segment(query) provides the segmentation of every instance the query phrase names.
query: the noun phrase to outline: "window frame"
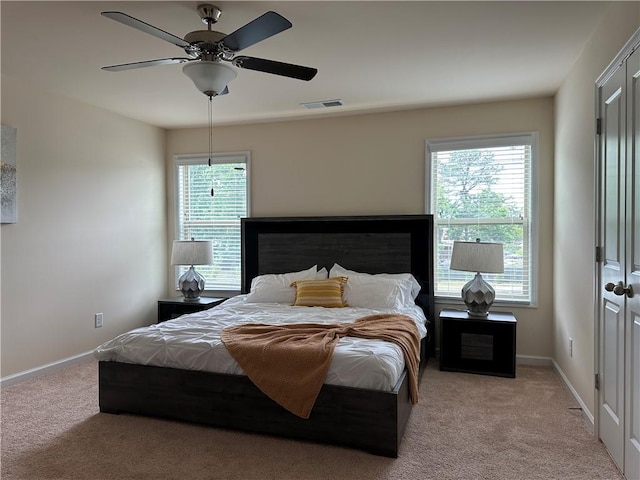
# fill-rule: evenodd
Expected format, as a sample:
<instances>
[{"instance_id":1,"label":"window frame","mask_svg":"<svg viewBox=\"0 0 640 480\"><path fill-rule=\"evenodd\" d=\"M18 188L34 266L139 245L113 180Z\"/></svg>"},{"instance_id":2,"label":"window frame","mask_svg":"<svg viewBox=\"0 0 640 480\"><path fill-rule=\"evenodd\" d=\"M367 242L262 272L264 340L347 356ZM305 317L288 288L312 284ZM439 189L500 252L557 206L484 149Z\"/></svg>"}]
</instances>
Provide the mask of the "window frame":
<instances>
[{"instance_id":1,"label":"window frame","mask_svg":"<svg viewBox=\"0 0 640 480\"><path fill-rule=\"evenodd\" d=\"M189 154L179 154L173 156L174 172L173 182L174 192L174 239L178 241L180 232L180 199L179 170L181 166L198 165L208 165L211 157L211 164L241 163L245 163L246 207L246 215L248 218L251 214L251 156L250 151L240 151L236 152L216 152L211 155L207 153ZM204 295L211 296L230 296L241 293L241 286L242 280L240 277L239 282L240 287L237 289L213 289L205 288ZM179 290L177 282L180 275L180 265L172 266L174 269L174 288L177 293Z\"/></svg>"},{"instance_id":2,"label":"window frame","mask_svg":"<svg viewBox=\"0 0 640 480\"><path fill-rule=\"evenodd\" d=\"M539 200L538 189L539 167L539 144L538 131L526 132L458 137L450 137L429 139L425 140L425 212L434 214L434 270L434 282L437 282L438 257L437 238L439 222L435 212L433 212L434 196L437 190L434 186L432 176L432 153L442 151L453 151L457 150L502 147L517 145L531 145L530 184L530 246L529 250L530 260L530 300L502 299L496 299L493 305L514 305L520 307L538 307L539 249ZM436 299L441 299L449 303L458 302L462 303L461 298L450 295L436 295Z\"/></svg>"}]
</instances>

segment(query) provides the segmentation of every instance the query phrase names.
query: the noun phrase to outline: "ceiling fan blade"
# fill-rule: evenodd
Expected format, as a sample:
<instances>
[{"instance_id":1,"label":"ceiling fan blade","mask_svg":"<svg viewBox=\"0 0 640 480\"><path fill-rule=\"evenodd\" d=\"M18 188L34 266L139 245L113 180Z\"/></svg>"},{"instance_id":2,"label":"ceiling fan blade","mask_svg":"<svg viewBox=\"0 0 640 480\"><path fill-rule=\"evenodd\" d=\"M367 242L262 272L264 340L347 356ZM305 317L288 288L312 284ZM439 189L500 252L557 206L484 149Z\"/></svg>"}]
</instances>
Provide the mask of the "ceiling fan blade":
<instances>
[{"instance_id":1,"label":"ceiling fan blade","mask_svg":"<svg viewBox=\"0 0 640 480\"><path fill-rule=\"evenodd\" d=\"M221 40L221 43L230 50L236 52L246 48L270 37L292 27L291 22L274 11L269 11L228 35Z\"/></svg>"},{"instance_id":2,"label":"ceiling fan blade","mask_svg":"<svg viewBox=\"0 0 640 480\"><path fill-rule=\"evenodd\" d=\"M184 63L193 60L189 58L164 58L166 59L161 59L145 61L114 65L102 67L102 70L115 72L116 71L121 71L154 66L167 64Z\"/></svg>"},{"instance_id":3,"label":"ceiling fan blade","mask_svg":"<svg viewBox=\"0 0 640 480\"><path fill-rule=\"evenodd\" d=\"M181 38L171 34L156 27L128 15L121 12L113 11L106 11L100 13L106 17L154 36L182 48L188 47L191 45Z\"/></svg>"},{"instance_id":4,"label":"ceiling fan blade","mask_svg":"<svg viewBox=\"0 0 640 480\"><path fill-rule=\"evenodd\" d=\"M218 95L218 96L223 95L225 95L229 93L229 90L227 85Z\"/></svg>"},{"instance_id":5,"label":"ceiling fan blade","mask_svg":"<svg viewBox=\"0 0 640 480\"><path fill-rule=\"evenodd\" d=\"M245 56L237 56L232 60L233 65L245 69L260 71L272 74L284 76L307 81L311 80L317 73L317 69L303 66L279 62L271 60Z\"/></svg>"}]
</instances>

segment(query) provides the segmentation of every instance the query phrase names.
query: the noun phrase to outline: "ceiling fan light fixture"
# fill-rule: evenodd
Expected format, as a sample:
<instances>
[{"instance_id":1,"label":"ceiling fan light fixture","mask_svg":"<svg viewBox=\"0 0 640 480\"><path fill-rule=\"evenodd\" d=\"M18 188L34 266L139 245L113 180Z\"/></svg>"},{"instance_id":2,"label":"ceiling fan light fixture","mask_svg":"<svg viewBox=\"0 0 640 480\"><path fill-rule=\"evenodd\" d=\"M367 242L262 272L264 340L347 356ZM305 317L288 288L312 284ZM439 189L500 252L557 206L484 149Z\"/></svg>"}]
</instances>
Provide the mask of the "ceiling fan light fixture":
<instances>
[{"instance_id":1,"label":"ceiling fan light fixture","mask_svg":"<svg viewBox=\"0 0 640 480\"><path fill-rule=\"evenodd\" d=\"M223 92L229 82L237 77L237 72L231 67L224 65L219 62L209 61L195 61L186 64L183 68L183 73L193 81L198 90L208 96L218 95Z\"/></svg>"}]
</instances>

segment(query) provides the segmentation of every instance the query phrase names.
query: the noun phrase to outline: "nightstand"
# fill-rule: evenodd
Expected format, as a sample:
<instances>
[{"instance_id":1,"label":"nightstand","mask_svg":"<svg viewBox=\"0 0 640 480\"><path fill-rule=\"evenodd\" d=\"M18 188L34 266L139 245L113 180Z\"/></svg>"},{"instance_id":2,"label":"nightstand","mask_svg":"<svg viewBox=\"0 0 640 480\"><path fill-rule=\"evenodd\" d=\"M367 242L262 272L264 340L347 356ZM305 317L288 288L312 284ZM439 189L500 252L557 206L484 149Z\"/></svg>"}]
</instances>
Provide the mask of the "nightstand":
<instances>
[{"instance_id":1,"label":"nightstand","mask_svg":"<svg viewBox=\"0 0 640 480\"><path fill-rule=\"evenodd\" d=\"M466 311L450 310L444 310L440 311L440 370L453 371L508 377L515 377L516 327L517 322L516 318L512 313L490 312L487 317L471 317Z\"/></svg>"},{"instance_id":2,"label":"nightstand","mask_svg":"<svg viewBox=\"0 0 640 480\"><path fill-rule=\"evenodd\" d=\"M183 297L174 297L172 298L162 299L158 301L158 323L175 318L184 314L193 313L211 308L221 303L227 299L225 298L201 297L196 300L187 300Z\"/></svg>"}]
</instances>

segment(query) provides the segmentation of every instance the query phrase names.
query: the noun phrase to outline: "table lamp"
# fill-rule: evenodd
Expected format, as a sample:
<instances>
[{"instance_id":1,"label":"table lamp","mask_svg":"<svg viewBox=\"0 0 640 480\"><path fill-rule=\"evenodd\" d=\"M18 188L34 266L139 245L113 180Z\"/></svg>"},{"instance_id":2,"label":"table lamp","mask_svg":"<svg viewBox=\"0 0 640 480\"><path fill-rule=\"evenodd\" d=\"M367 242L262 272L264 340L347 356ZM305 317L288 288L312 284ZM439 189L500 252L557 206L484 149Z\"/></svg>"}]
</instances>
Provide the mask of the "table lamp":
<instances>
[{"instance_id":1,"label":"table lamp","mask_svg":"<svg viewBox=\"0 0 640 480\"><path fill-rule=\"evenodd\" d=\"M213 263L213 245L212 241L197 241L193 240L189 241L175 240L173 244L171 259L171 265L190 265L189 269L182 275L178 278L178 285L184 296L185 300L190 301L197 301L200 297L205 287L205 278L194 269L194 265L209 265Z\"/></svg>"},{"instance_id":2,"label":"table lamp","mask_svg":"<svg viewBox=\"0 0 640 480\"><path fill-rule=\"evenodd\" d=\"M463 286L461 293L469 315L476 317L486 317L495 297L495 291L483 278L481 273L503 273L504 269L503 244L482 242L479 238L474 242L454 241L450 266L450 270L476 272L475 277Z\"/></svg>"}]
</instances>

